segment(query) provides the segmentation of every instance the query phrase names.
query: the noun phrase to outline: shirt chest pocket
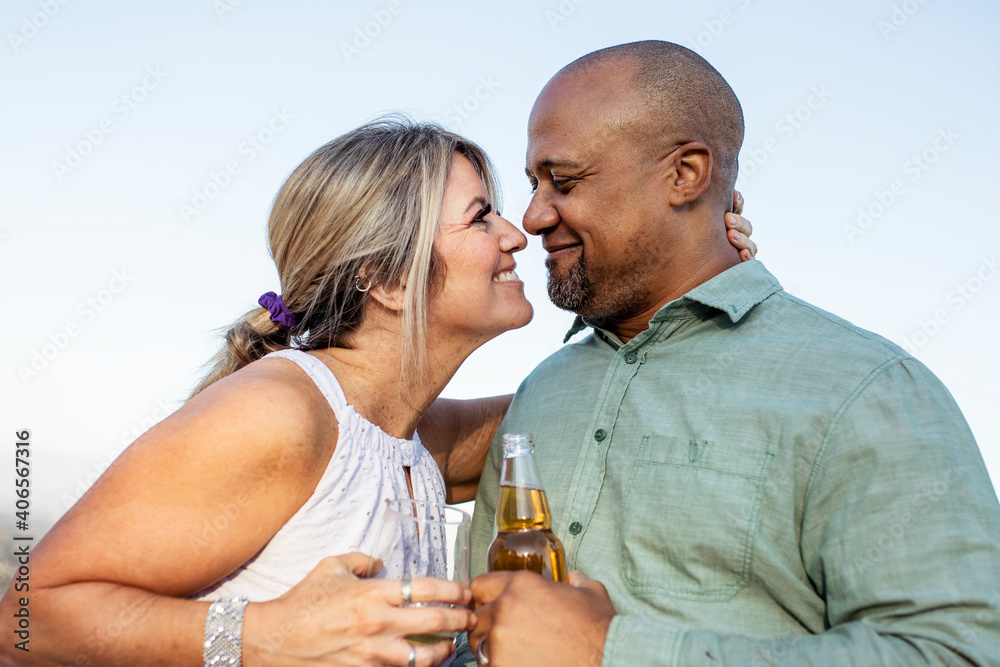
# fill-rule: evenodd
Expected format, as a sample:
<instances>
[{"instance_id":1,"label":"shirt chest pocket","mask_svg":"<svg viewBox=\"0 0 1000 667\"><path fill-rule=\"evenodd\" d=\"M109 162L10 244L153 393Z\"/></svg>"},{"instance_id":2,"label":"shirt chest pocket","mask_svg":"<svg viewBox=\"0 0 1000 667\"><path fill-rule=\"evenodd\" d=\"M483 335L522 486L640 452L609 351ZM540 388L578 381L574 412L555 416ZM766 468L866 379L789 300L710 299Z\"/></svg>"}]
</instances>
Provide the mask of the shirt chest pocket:
<instances>
[{"instance_id":1,"label":"shirt chest pocket","mask_svg":"<svg viewBox=\"0 0 1000 667\"><path fill-rule=\"evenodd\" d=\"M658 435L643 436L638 457L634 464L625 498L623 579L634 594L649 601L664 596L682 599L729 601L751 578L754 544L760 522L764 483L769 465L774 456L767 446L754 443L731 444Z\"/></svg>"}]
</instances>

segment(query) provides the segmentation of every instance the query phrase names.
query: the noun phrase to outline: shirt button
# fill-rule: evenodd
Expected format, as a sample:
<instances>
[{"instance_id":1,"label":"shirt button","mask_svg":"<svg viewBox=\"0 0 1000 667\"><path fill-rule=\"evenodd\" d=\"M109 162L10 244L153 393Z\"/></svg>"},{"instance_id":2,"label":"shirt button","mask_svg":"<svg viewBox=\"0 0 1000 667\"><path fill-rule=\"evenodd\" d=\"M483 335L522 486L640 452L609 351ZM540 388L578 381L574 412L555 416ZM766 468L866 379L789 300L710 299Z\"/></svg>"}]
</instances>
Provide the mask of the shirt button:
<instances>
[{"instance_id":1,"label":"shirt button","mask_svg":"<svg viewBox=\"0 0 1000 667\"><path fill-rule=\"evenodd\" d=\"M607 432L603 429L597 429L594 434L594 438L599 442L603 441L607 437Z\"/></svg>"},{"instance_id":2,"label":"shirt button","mask_svg":"<svg viewBox=\"0 0 1000 667\"><path fill-rule=\"evenodd\" d=\"M582 529L582 524L578 522L573 522L569 527L569 531L572 535L576 535L580 533Z\"/></svg>"},{"instance_id":3,"label":"shirt button","mask_svg":"<svg viewBox=\"0 0 1000 667\"><path fill-rule=\"evenodd\" d=\"M637 360L637 355L633 352L628 352L624 357L625 362L628 364L634 364Z\"/></svg>"}]
</instances>

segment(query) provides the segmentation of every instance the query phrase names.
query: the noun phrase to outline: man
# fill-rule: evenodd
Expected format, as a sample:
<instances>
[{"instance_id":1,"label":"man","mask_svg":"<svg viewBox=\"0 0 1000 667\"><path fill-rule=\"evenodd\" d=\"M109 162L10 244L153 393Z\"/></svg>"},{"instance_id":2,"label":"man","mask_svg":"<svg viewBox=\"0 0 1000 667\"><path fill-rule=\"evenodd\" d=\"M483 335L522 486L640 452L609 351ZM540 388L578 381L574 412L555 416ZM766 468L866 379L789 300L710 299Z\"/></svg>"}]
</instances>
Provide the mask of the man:
<instances>
[{"instance_id":1,"label":"man","mask_svg":"<svg viewBox=\"0 0 1000 667\"><path fill-rule=\"evenodd\" d=\"M530 115L526 171L536 191L524 218L525 231L540 236L548 253L549 293L555 304L579 315L567 338L589 327L592 332L546 359L521 385L494 440L480 483L473 529L474 570L485 571L485 552L492 539L502 432L533 432L537 461L570 568L584 571L567 587L528 573L491 573L472 584L479 621L469 645L493 665L986 665L1000 659L1000 508L973 437L949 393L929 371L895 345L785 293L759 261L743 263L715 222L730 208L743 132L742 108L728 84L707 62L682 46L653 41L616 46L584 56L559 72L541 92Z\"/></svg>"}]
</instances>

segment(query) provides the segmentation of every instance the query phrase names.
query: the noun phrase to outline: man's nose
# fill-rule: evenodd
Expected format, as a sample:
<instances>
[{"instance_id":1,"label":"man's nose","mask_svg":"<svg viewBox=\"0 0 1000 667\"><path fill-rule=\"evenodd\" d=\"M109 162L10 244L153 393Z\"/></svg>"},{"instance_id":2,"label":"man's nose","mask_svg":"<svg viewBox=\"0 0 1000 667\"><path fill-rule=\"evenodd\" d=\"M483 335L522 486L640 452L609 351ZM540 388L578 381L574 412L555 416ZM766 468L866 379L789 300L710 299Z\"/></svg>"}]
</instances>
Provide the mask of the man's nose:
<instances>
[{"instance_id":1,"label":"man's nose","mask_svg":"<svg viewBox=\"0 0 1000 667\"><path fill-rule=\"evenodd\" d=\"M523 217L523 227L526 232L533 235L542 235L559 224L559 215L557 209L537 190L533 195Z\"/></svg>"}]
</instances>

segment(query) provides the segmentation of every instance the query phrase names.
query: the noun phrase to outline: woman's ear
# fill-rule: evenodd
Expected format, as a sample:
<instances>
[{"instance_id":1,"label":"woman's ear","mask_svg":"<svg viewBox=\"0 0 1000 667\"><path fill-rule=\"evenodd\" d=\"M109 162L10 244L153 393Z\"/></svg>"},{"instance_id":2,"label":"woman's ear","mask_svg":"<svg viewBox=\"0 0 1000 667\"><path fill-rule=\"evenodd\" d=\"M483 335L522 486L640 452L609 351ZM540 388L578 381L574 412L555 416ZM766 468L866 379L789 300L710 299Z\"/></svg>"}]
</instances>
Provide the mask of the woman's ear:
<instances>
[{"instance_id":1,"label":"woman's ear","mask_svg":"<svg viewBox=\"0 0 1000 667\"><path fill-rule=\"evenodd\" d=\"M386 309L391 311L398 312L403 310L405 305L405 295L406 289L404 280L394 285L379 284L371 286L369 290L369 296Z\"/></svg>"}]
</instances>

